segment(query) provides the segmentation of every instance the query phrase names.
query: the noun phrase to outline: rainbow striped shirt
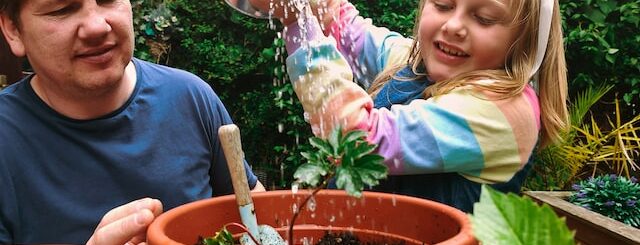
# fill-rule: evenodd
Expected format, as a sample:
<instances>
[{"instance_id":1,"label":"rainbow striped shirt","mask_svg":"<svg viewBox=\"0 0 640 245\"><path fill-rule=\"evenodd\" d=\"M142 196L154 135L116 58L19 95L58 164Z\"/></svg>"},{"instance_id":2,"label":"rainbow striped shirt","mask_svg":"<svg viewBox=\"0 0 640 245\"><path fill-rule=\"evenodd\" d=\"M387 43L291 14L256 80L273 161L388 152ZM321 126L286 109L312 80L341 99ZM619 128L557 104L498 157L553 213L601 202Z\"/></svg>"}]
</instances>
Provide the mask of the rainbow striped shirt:
<instances>
[{"instance_id":1,"label":"rainbow striped shirt","mask_svg":"<svg viewBox=\"0 0 640 245\"><path fill-rule=\"evenodd\" d=\"M315 18L308 19L305 32L301 32L294 26L290 26L286 37L288 50L287 69L295 90L309 119L314 134L325 137L334 126L341 125L347 130L359 129L368 132L368 141L379 145L377 152L383 156L391 174L401 175L456 172L470 180L481 183L496 183L508 181L528 160L536 143L540 128L538 99L534 90L529 86L518 96L498 100L490 93L470 86L457 88L446 94L426 99L417 99L406 105L394 105L390 108L375 109L371 98L362 87L353 82L354 78L366 87L374 77L386 67L404 62L412 41L384 28L373 26L370 21L359 17L354 7L348 3L341 10L340 18L331 26L330 37L324 36ZM295 41L304 38L310 42L302 47Z\"/></svg>"}]
</instances>

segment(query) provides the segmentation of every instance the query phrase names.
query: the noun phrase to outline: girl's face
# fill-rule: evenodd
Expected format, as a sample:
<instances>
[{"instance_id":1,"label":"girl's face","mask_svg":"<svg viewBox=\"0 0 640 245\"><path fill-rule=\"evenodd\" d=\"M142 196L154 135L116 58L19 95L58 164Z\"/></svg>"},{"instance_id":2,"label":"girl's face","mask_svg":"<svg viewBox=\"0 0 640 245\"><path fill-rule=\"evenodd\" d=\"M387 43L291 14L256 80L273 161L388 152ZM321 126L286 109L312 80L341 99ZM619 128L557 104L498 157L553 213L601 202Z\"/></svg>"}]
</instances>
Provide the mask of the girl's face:
<instances>
[{"instance_id":1,"label":"girl's face","mask_svg":"<svg viewBox=\"0 0 640 245\"><path fill-rule=\"evenodd\" d=\"M498 69L504 67L507 54L518 33L518 29L511 25L507 0L426 0L419 22L419 30L420 52L425 63L430 78L435 81L441 81L469 71L489 69Z\"/></svg>"}]
</instances>

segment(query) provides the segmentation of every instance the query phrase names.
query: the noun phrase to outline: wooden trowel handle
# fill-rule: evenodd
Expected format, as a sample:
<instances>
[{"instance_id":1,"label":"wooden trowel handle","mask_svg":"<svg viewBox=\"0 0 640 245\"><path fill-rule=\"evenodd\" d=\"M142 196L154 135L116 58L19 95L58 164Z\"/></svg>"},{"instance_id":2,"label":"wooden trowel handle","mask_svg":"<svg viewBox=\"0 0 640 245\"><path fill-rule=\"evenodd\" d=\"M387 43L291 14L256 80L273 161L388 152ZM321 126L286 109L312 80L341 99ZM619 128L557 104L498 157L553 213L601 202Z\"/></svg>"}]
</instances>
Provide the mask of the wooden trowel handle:
<instances>
[{"instance_id":1,"label":"wooden trowel handle","mask_svg":"<svg viewBox=\"0 0 640 245\"><path fill-rule=\"evenodd\" d=\"M244 156L241 145L239 128L234 124L228 124L220 127L218 131L219 138L226 158L231 177L236 198L239 206L243 206L253 202L251 198L243 160Z\"/></svg>"}]
</instances>

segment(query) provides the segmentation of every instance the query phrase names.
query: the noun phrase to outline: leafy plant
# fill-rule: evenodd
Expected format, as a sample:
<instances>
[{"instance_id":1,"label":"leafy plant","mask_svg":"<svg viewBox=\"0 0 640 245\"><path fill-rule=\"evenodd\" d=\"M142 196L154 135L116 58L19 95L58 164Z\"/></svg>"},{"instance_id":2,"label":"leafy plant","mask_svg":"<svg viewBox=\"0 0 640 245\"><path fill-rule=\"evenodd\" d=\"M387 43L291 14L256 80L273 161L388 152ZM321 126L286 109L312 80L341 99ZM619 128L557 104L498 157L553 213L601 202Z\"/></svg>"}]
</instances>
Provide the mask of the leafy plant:
<instances>
[{"instance_id":1,"label":"leafy plant","mask_svg":"<svg viewBox=\"0 0 640 245\"><path fill-rule=\"evenodd\" d=\"M205 238L199 237L197 245L228 245L235 244L234 239L232 233L228 231L227 227L232 226L237 227L243 230L255 244L259 244L256 238L251 235L251 234L244 225L237 223L231 223L224 225L220 231L216 232L214 236Z\"/></svg>"},{"instance_id":2,"label":"leafy plant","mask_svg":"<svg viewBox=\"0 0 640 245\"><path fill-rule=\"evenodd\" d=\"M534 172L527 181L526 185L529 189L538 190L545 190L567 189L573 183L587 176L594 176L599 173L614 173L630 177L634 172L639 170L635 161L640 155L640 115L636 116L626 123L622 121L618 100L615 100L615 118L611 119L607 115L608 125L599 125L592 115L588 124L583 121L589 110L612 86L590 88L578 96L570 109L571 129L563 135L560 143L548 147L537 152L535 156Z\"/></svg>"},{"instance_id":3,"label":"leafy plant","mask_svg":"<svg viewBox=\"0 0 640 245\"><path fill-rule=\"evenodd\" d=\"M564 218L559 218L547 204L539 205L527 197L520 197L511 193L505 194L494 190L487 185L483 185L481 193L480 201L474 205L474 214L469 214L472 224L474 234L481 244L503 245L530 244L554 244L558 245L569 244L575 244L573 233L568 228L565 223Z\"/></svg>"},{"instance_id":4,"label":"leafy plant","mask_svg":"<svg viewBox=\"0 0 640 245\"><path fill-rule=\"evenodd\" d=\"M598 86L606 84L615 85L621 93L626 104L633 106L638 103L640 96L640 64L639 60L640 54L640 32L637 31L640 25L640 0L568 0L559 2L564 22L567 61L569 65L570 87L582 90L590 86Z\"/></svg>"},{"instance_id":5,"label":"leafy plant","mask_svg":"<svg viewBox=\"0 0 640 245\"><path fill-rule=\"evenodd\" d=\"M635 177L629 179L625 177L612 174L588 179L581 181L573 186L574 191L571 195L568 200L575 204L637 228L640 228L640 194L640 185Z\"/></svg>"},{"instance_id":6,"label":"leafy plant","mask_svg":"<svg viewBox=\"0 0 640 245\"><path fill-rule=\"evenodd\" d=\"M166 65L169 61L169 55L172 49L172 38L180 32L183 31L178 18L172 11L173 3L168 0L162 0L146 1L138 0L132 2L132 7L135 14L133 20L134 28L136 32L136 46L135 55L140 58L153 61L160 64L162 60Z\"/></svg>"},{"instance_id":7,"label":"leafy plant","mask_svg":"<svg viewBox=\"0 0 640 245\"><path fill-rule=\"evenodd\" d=\"M373 153L377 145L366 142L366 132L356 130L350 131L343 135L341 127L335 127L326 140L318 137L313 137L309 139L310 144L315 148L305 152L301 153L308 162L298 167L294 175L297 184L314 188L313 192L302 203L298 209L294 212L289 230L289 242L293 242L293 226L298 215L315 194L326 187L331 179L335 178L337 188L345 190L350 196L361 197L365 185L374 186L378 184L380 180L386 178L388 172L388 168L383 162L384 158L377 154Z\"/></svg>"},{"instance_id":8,"label":"leafy plant","mask_svg":"<svg viewBox=\"0 0 640 245\"><path fill-rule=\"evenodd\" d=\"M367 132L359 131L349 131L344 136L340 127L335 127L326 140L318 137L313 137L309 139L310 144L314 147L314 149L301 153L308 162L300 166L293 175L297 183L307 186L313 187L319 190L327 186L329 179L335 178L336 182L337 188L346 190L350 196L360 197L365 186L374 186L378 184L380 179L386 178L388 170L386 166L383 162L384 158L382 156L373 153L377 145L368 143L365 138Z\"/></svg>"},{"instance_id":9,"label":"leafy plant","mask_svg":"<svg viewBox=\"0 0 640 245\"><path fill-rule=\"evenodd\" d=\"M313 148L301 153L307 162L298 167L294 174L296 181L295 186L299 185L314 188L311 194L305 198L294 212L289 229L289 243L293 243L293 227L298 216L310 200L320 191L326 187L331 179L336 178L337 189L344 189L350 196L361 197L364 186L376 186L380 180L387 177L388 169L383 162L384 158L373 152L377 146L366 141L366 132L355 130L343 134L341 127L335 127L327 138L312 137L308 139ZM216 241L226 241L225 227L215 234L217 238L210 238ZM210 243L214 244L225 244L223 243Z\"/></svg>"}]
</instances>

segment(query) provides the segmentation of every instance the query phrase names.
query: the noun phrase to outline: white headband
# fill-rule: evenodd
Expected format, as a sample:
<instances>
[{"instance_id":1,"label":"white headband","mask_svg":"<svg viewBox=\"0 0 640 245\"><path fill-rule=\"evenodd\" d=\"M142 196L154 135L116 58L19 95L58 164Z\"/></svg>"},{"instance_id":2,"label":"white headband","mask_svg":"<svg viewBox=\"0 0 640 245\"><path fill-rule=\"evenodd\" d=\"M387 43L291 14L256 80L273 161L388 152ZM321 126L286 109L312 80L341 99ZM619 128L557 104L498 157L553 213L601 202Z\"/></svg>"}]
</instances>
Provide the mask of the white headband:
<instances>
[{"instance_id":1,"label":"white headband","mask_svg":"<svg viewBox=\"0 0 640 245\"><path fill-rule=\"evenodd\" d=\"M531 72L530 77L532 77L536 74L542 63L545 54L548 41L551 24L552 16L553 14L554 0L540 0L541 2L540 7L538 33L538 42L537 49L534 66Z\"/></svg>"}]
</instances>

